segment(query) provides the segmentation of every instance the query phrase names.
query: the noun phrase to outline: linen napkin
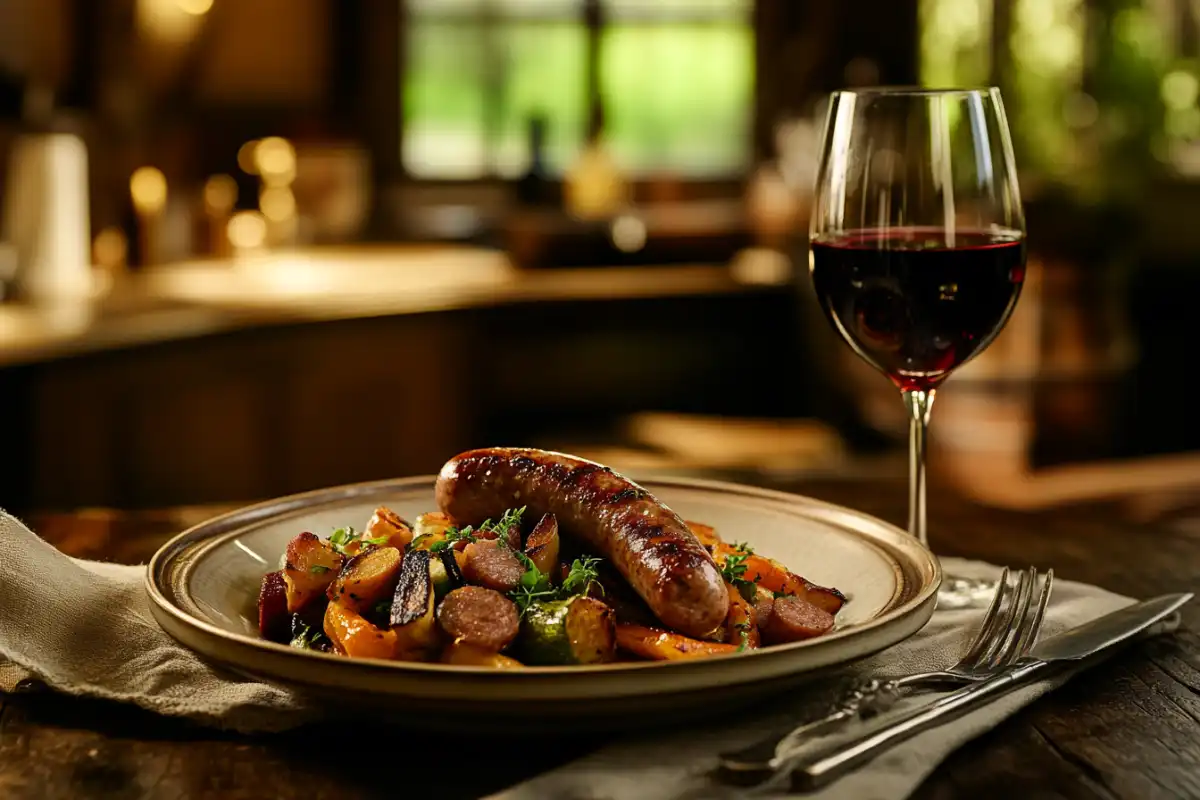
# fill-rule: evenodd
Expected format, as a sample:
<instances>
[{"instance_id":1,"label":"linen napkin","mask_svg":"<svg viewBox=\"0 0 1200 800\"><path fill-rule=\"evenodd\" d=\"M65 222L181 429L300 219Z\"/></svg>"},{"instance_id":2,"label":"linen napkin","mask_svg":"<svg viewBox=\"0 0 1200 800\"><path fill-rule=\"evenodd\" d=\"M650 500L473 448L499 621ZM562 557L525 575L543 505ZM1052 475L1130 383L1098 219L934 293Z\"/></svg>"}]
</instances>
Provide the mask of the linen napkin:
<instances>
[{"instance_id":1,"label":"linen napkin","mask_svg":"<svg viewBox=\"0 0 1200 800\"><path fill-rule=\"evenodd\" d=\"M283 730L315 718L320 714L288 691L213 667L165 633L153 617L144 585L146 567L118 565L70 558L34 534L16 518L0 510L0 691L11 693L25 688L30 680L64 693L130 702L156 713L189 718L206 725L245 732Z\"/></svg>"},{"instance_id":2,"label":"linen napkin","mask_svg":"<svg viewBox=\"0 0 1200 800\"><path fill-rule=\"evenodd\" d=\"M13 692L39 682L63 693L128 702L160 714L188 718L207 725L244 732L281 731L321 717L322 712L283 689L236 675L209 664L166 634L153 618L143 584L145 568L71 559L41 539L18 520L0 510L0 691ZM720 752L749 744L779 726L825 713L849 680L893 676L945 667L961 657L983 615L983 610L938 611L921 633L833 677L809 683L771 704L772 712L732 728L727 722L706 727L692 726L685 732L624 739L580 760L492 796L494 800L525 800L529 798L588 798L592 800L668 800L728 796L715 789L708 776ZM906 797L954 748L992 727L1067 678L1060 675L1011 694L956 721L907 742L815 796L822 798L845 797L884 800ZM1094 587L1057 580L1042 635L1051 635L1126 605L1131 600ZM982 563L943 558L945 570L967 577L996 577L999 568Z\"/></svg>"}]
</instances>

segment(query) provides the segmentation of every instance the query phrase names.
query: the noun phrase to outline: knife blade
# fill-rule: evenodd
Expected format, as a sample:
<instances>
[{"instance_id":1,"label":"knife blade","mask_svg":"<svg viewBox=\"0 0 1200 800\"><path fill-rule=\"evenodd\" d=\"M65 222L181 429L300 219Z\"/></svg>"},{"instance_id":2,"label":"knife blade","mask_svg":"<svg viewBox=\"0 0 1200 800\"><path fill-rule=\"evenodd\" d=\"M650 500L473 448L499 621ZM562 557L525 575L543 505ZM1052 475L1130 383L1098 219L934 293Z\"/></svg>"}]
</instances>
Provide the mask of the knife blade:
<instances>
[{"instance_id":1,"label":"knife blade","mask_svg":"<svg viewBox=\"0 0 1200 800\"><path fill-rule=\"evenodd\" d=\"M1096 619L1048 639L1033 650L1029 658L988 680L962 688L921 707L902 713L880 726L853 738L791 758L781 769L792 772L795 788L815 789L827 784L901 742L977 707L987 700L1026 684L1052 664L1086 659L1129 639L1169 616L1194 597L1190 593L1163 596L1129 606Z\"/></svg>"},{"instance_id":2,"label":"knife blade","mask_svg":"<svg viewBox=\"0 0 1200 800\"><path fill-rule=\"evenodd\" d=\"M1175 594L1136 603L1040 642L1024 660L986 681L966 687L906 713L881 717L883 728L871 727L870 732L850 741L841 740L831 747L816 752L802 746L797 750L771 753L769 757L757 747L721 756L721 767L726 777L743 784L796 771L802 785L820 786L886 749L935 724L953 711L965 711L987 697L1029 681L1051 664L1083 660L1129 639L1170 615L1192 598L1192 594ZM885 738L859 755L855 745L863 746L866 739L872 740L884 734ZM829 726L809 725L814 735L821 735ZM844 757L836 752L846 748ZM904 730L892 732L894 725Z\"/></svg>"}]
</instances>

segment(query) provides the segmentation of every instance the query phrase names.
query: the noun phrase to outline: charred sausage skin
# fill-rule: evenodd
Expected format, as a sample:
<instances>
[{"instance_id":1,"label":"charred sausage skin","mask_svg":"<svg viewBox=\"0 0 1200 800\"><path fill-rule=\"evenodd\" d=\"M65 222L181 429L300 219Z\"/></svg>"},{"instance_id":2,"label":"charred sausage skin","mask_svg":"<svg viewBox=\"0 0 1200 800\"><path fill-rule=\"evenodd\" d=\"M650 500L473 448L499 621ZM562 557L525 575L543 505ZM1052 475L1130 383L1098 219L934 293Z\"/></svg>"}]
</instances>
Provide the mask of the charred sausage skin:
<instances>
[{"instance_id":1,"label":"charred sausage skin","mask_svg":"<svg viewBox=\"0 0 1200 800\"><path fill-rule=\"evenodd\" d=\"M437 480L436 496L439 507L461 524L477 525L487 519L497 519L509 508L527 506L527 514L535 519L553 512L565 530L579 539L600 555L610 560L663 623L681 633L698 637L708 635L723 623L728 609L728 595L716 563L679 516L638 485L600 464L559 453L533 449L487 448L460 453L445 464Z\"/></svg>"}]
</instances>

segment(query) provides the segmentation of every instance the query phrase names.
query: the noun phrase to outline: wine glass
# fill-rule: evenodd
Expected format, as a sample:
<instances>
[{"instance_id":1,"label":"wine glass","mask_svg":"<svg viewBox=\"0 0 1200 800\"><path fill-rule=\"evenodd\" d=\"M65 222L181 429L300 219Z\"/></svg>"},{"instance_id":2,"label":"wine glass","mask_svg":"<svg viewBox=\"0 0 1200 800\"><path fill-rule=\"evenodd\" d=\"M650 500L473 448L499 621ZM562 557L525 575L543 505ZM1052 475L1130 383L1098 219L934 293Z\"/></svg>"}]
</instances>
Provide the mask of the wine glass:
<instances>
[{"instance_id":1,"label":"wine glass","mask_svg":"<svg viewBox=\"0 0 1200 800\"><path fill-rule=\"evenodd\" d=\"M925 466L926 434L936 390L954 369L984 350L1003 328L1018 301L1025 270L1025 227L1009 130L998 88L937 90L886 87L833 93L829 102L811 221L810 269L816 295L828 320L858 355L887 376L900 391L910 417L909 532L927 546ZM940 607L969 607L990 596L995 583L946 577L938 599Z\"/></svg>"}]
</instances>

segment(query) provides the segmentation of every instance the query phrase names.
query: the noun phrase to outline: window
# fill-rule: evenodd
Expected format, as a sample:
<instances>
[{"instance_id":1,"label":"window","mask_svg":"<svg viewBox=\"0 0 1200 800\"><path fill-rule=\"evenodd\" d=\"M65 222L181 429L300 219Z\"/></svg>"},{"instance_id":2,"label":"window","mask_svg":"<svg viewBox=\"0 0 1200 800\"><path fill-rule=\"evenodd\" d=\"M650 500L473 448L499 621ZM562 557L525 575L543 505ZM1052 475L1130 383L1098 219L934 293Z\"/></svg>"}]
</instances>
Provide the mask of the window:
<instances>
[{"instance_id":1,"label":"window","mask_svg":"<svg viewBox=\"0 0 1200 800\"><path fill-rule=\"evenodd\" d=\"M667 170L690 176L725 175L742 170L749 161L753 92L753 33L749 17L752 0L408 0L408 60L404 77L404 167L414 177L446 179L517 175L528 165L528 127L535 114L546 120L546 158L551 171L562 172L581 150L594 112L602 108L606 142L619 162L634 173ZM596 73L588 72L594 54Z\"/></svg>"}]
</instances>

